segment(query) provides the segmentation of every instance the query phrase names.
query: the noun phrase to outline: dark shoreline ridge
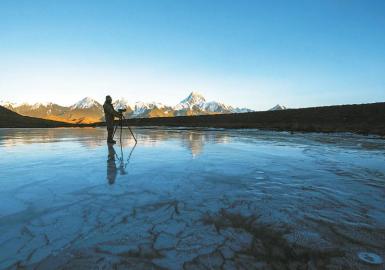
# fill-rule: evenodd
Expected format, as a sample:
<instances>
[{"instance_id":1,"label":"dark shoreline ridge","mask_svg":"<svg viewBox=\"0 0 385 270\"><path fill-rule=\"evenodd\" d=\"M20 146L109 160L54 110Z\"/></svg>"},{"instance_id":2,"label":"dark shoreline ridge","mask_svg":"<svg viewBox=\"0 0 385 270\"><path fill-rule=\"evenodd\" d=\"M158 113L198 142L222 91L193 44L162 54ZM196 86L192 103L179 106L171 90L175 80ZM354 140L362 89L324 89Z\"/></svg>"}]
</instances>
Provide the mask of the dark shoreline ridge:
<instances>
[{"instance_id":1,"label":"dark shoreline ridge","mask_svg":"<svg viewBox=\"0 0 385 270\"><path fill-rule=\"evenodd\" d=\"M182 127L202 127L225 128L253 128L282 131L317 132L349 132L368 135L369 134L385 136L385 102L366 104L329 106L295 109L290 109L278 111L266 111L243 113L191 116L141 118L127 119L124 125L137 126L159 126ZM24 116L18 114L5 108L0 106L0 127L7 128L18 127L22 128L41 127L91 127L102 126L106 123L82 124L73 124Z\"/></svg>"},{"instance_id":2,"label":"dark shoreline ridge","mask_svg":"<svg viewBox=\"0 0 385 270\"><path fill-rule=\"evenodd\" d=\"M44 119L26 116L24 116L10 110L0 106L0 128L42 128L65 127L84 127L85 125L78 124L74 124L51 120Z\"/></svg>"},{"instance_id":3,"label":"dark shoreline ridge","mask_svg":"<svg viewBox=\"0 0 385 270\"><path fill-rule=\"evenodd\" d=\"M344 105L281 110L279 111L266 111L242 113L194 116L164 117L152 118L147 118L127 119L125 124L132 126L170 126L175 127L179 126L190 127L236 128L253 128L283 131L316 132L349 132L363 134L369 134L385 136L385 102L377 103L353 105Z\"/></svg>"}]
</instances>

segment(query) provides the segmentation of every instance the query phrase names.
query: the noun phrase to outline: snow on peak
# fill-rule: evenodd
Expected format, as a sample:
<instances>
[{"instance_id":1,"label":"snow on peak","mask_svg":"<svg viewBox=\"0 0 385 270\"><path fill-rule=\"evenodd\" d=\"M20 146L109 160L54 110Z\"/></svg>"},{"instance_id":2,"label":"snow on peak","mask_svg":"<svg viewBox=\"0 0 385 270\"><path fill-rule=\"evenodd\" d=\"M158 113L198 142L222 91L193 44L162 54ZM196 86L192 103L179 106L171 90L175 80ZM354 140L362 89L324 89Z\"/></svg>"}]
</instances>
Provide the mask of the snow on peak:
<instances>
[{"instance_id":1,"label":"snow on peak","mask_svg":"<svg viewBox=\"0 0 385 270\"><path fill-rule=\"evenodd\" d=\"M96 101L93 99L89 97L86 97L76 103L69 108L74 109L86 109L90 108L94 106L100 106L100 104Z\"/></svg>"},{"instance_id":2,"label":"snow on peak","mask_svg":"<svg viewBox=\"0 0 385 270\"><path fill-rule=\"evenodd\" d=\"M173 108L178 111L181 110L197 108L203 112L214 113L225 113L244 112L248 112L252 111L252 110L244 108L240 109L241 108L235 108L231 106L217 101L213 101L207 102L203 95L197 92L191 92L189 96L183 100Z\"/></svg>"},{"instance_id":3,"label":"snow on peak","mask_svg":"<svg viewBox=\"0 0 385 270\"><path fill-rule=\"evenodd\" d=\"M270 109L269 111L284 110L288 108L282 105L278 104L277 105Z\"/></svg>"},{"instance_id":4,"label":"snow on peak","mask_svg":"<svg viewBox=\"0 0 385 270\"><path fill-rule=\"evenodd\" d=\"M197 92L191 92L189 96L180 102L181 103L187 103L193 105L202 103L206 102L206 100L203 95Z\"/></svg>"},{"instance_id":5,"label":"snow on peak","mask_svg":"<svg viewBox=\"0 0 385 270\"><path fill-rule=\"evenodd\" d=\"M12 102L0 100L0 106L2 106L6 108L12 108L17 106L17 104Z\"/></svg>"},{"instance_id":6,"label":"snow on peak","mask_svg":"<svg viewBox=\"0 0 385 270\"><path fill-rule=\"evenodd\" d=\"M133 106L131 105L130 105L128 101L124 98L120 98L116 100L113 103L114 108L117 110L119 109L130 108Z\"/></svg>"},{"instance_id":7,"label":"snow on peak","mask_svg":"<svg viewBox=\"0 0 385 270\"><path fill-rule=\"evenodd\" d=\"M134 117L142 114L149 110L156 109L156 108L161 109L165 107L167 107L161 103L155 102L136 102L132 107Z\"/></svg>"},{"instance_id":8,"label":"snow on peak","mask_svg":"<svg viewBox=\"0 0 385 270\"><path fill-rule=\"evenodd\" d=\"M229 105L224 104L219 102L213 101L209 102L205 102L203 106L203 109L208 112L232 112L233 110L233 108Z\"/></svg>"},{"instance_id":9,"label":"snow on peak","mask_svg":"<svg viewBox=\"0 0 385 270\"><path fill-rule=\"evenodd\" d=\"M188 97L181 101L181 103L187 103L192 105L195 104L200 104L205 102L206 101L203 95L197 92L194 92L194 91L190 93Z\"/></svg>"},{"instance_id":10,"label":"snow on peak","mask_svg":"<svg viewBox=\"0 0 385 270\"><path fill-rule=\"evenodd\" d=\"M190 93L188 97L184 99L178 104L175 107L176 110L187 109L189 109L193 107L194 106L203 107L205 102L206 102L205 98L199 93L194 91Z\"/></svg>"},{"instance_id":11,"label":"snow on peak","mask_svg":"<svg viewBox=\"0 0 385 270\"><path fill-rule=\"evenodd\" d=\"M39 109L41 107L48 107L53 105L53 103L51 102L38 102L36 103L31 106L31 109Z\"/></svg>"},{"instance_id":12,"label":"snow on peak","mask_svg":"<svg viewBox=\"0 0 385 270\"><path fill-rule=\"evenodd\" d=\"M0 105L5 107L8 108L16 108L24 106L29 108L33 110L39 109L41 107L46 107L51 106L54 104L51 102L39 102L32 104L25 102L17 103L5 101L0 101Z\"/></svg>"},{"instance_id":13,"label":"snow on peak","mask_svg":"<svg viewBox=\"0 0 385 270\"><path fill-rule=\"evenodd\" d=\"M233 112L236 113L240 113L253 112L253 110L246 108L238 108L238 107L234 109Z\"/></svg>"}]
</instances>

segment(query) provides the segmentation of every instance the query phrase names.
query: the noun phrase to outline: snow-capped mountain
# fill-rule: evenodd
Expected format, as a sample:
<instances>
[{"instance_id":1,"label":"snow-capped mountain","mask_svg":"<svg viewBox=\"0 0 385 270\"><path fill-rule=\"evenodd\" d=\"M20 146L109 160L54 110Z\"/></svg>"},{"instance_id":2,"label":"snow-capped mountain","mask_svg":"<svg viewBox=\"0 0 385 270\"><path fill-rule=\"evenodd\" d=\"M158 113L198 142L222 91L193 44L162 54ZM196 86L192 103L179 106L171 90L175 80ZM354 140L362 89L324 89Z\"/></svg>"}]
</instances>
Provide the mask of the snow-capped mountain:
<instances>
[{"instance_id":1,"label":"snow-capped mountain","mask_svg":"<svg viewBox=\"0 0 385 270\"><path fill-rule=\"evenodd\" d=\"M195 107L202 108L206 102L205 98L200 94L196 92L191 92L189 96L181 101L180 103L175 106L174 107L175 110L180 110L193 109L193 107Z\"/></svg>"},{"instance_id":2,"label":"snow-capped mountain","mask_svg":"<svg viewBox=\"0 0 385 270\"><path fill-rule=\"evenodd\" d=\"M3 102L6 108L10 109L22 115L35 117L53 120L75 123L87 123L101 121L103 112L102 107L98 102L90 98L84 98L78 102L73 105L68 107L59 105L51 102L40 102L32 104L26 103L17 104L9 102Z\"/></svg>"},{"instance_id":3,"label":"snow-capped mountain","mask_svg":"<svg viewBox=\"0 0 385 270\"><path fill-rule=\"evenodd\" d=\"M127 108L125 109L127 109L132 107L126 99L122 97L123 98L115 99L117 100L113 101L113 105L116 110L121 109Z\"/></svg>"},{"instance_id":4,"label":"snow-capped mountain","mask_svg":"<svg viewBox=\"0 0 385 270\"><path fill-rule=\"evenodd\" d=\"M234 110L232 106L224 104L219 102L213 101L204 103L202 108L204 111L213 112L231 112Z\"/></svg>"},{"instance_id":5,"label":"snow-capped mountain","mask_svg":"<svg viewBox=\"0 0 385 270\"><path fill-rule=\"evenodd\" d=\"M271 111L281 110L285 110L288 108L282 105L278 104L277 105L270 109L268 110Z\"/></svg>"},{"instance_id":6,"label":"snow-capped mountain","mask_svg":"<svg viewBox=\"0 0 385 270\"><path fill-rule=\"evenodd\" d=\"M253 110L243 108L235 108L229 105L216 101L211 101L207 102L203 95L197 92L191 92L189 96L183 100L173 108L176 112L176 115L194 115L209 114L232 113L249 112Z\"/></svg>"},{"instance_id":7,"label":"snow-capped mountain","mask_svg":"<svg viewBox=\"0 0 385 270\"><path fill-rule=\"evenodd\" d=\"M54 104L51 102L38 102L36 103L35 103L31 105L31 109L36 110L40 108L52 107ZM24 105L28 106L28 104L24 103Z\"/></svg>"},{"instance_id":8,"label":"snow-capped mountain","mask_svg":"<svg viewBox=\"0 0 385 270\"><path fill-rule=\"evenodd\" d=\"M75 121L78 123L86 123L103 121L104 120L103 116L103 108L101 104L95 100L89 97L86 97L69 107L64 116L68 119Z\"/></svg>"},{"instance_id":9,"label":"snow-capped mountain","mask_svg":"<svg viewBox=\"0 0 385 270\"><path fill-rule=\"evenodd\" d=\"M237 108L239 107L235 108L233 112L236 113L243 113L251 112L255 111L247 108Z\"/></svg>"},{"instance_id":10,"label":"snow-capped mountain","mask_svg":"<svg viewBox=\"0 0 385 270\"><path fill-rule=\"evenodd\" d=\"M167 111L171 108L161 103L157 102L144 102L138 101L132 104L128 102L125 98L121 98L115 101L114 100L113 105L116 110L121 109L126 109L126 112L124 113L125 117L135 118L136 117L147 117L155 110L163 111Z\"/></svg>"},{"instance_id":11,"label":"snow-capped mountain","mask_svg":"<svg viewBox=\"0 0 385 270\"><path fill-rule=\"evenodd\" d=\"M142 102L140 101L131 103L126 98L120 98L113 101L113 105L116 110L126 108L124 115L127 118L163 117L193 115L217 114L226 113L237 113L253 111L245 108L236 108L217 101L211 101L207 102L203 95L197 92L192 92L184 99L175 106L170 106L155 102ZM97 101L90 97L86 97L68 107L49 102L43 103L28 104L28 103L17 104L10 102L0 102L3 106L23 115L56 120L75 123L86 123L104 121L104 114L102 105Z\"/></svg>"},{"instance_id":12,"label":"snow-capped mountain","mask_svg":"<svg viewBox=\"0 0 385 270\"><path fill-rule=\"evenodd\" d=\"M89 97L86 97L81 100L77 102L71 106L70 105L70 109L74 110L75 109L89 109L93 107L101 107L102 105L95 100Z\"/></svg>"},{"instance_id":13,"label":"snow-capped mountain","mask_svg":"<svg viewBox=\"0 0 385 270\"><path fill-rule=\"evenodd\" d=\"M0 100L0 106L2 106L6 108L11 110L15 107L17 107L17 104L12 102Z\"/></svg>"},{"instance_id":14,"label":"snow-capped mountain","mask_svg":"<svg viewBox=\"0 0 385 270\"><path fill-rule=\"evenodd\" d=\"M166 106L160 103L154 102L149 103L143 102L136 102L131 108L133 111L133 117L141 117L145 116L145 114L155 109L160 109L160 110L166 107Z\"/></svg>"}]
</instances>

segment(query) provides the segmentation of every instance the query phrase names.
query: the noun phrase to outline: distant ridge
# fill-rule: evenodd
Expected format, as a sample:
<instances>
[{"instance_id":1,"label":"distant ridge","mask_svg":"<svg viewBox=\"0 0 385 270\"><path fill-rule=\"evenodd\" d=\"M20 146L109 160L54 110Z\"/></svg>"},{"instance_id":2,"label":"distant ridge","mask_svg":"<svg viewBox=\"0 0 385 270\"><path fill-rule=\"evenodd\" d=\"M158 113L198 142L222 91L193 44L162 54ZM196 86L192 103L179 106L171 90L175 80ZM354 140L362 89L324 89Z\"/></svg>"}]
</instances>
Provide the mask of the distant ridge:
<instances>
[{"instance_id":1,"label":"distant ridge","mask_svg":"<svg viewBox=\"0 0 385 270\"><path fill-rule=\"evenodd\" d=\"M208 115L168 117L140 118L127 119L125 124L132 126L159 126L182 127L202 127L225 128L252 128L283 131L300 132L347 132L363 134L375 134L385 137L385 123L383 119L385 112L385 103L379 103L352 105L330 106L299 109L291 109L271 111L240 113ZM30 117L22 116L5 108L0 105L0 127L45 127L88 126L105 126L103 122L87 125L78 125Z\"/></svg>"},{"instance_id":2,"label":"distant ridge","mask_svg":"<svg viewBox=\"0 0 385 270\"><path fill-rule=\"evenodd\" d=\"M183 127L201 127L224 128L251 128L282 131L317 132L347 132L363 134L375 134L385 137L385 123L384 119L385 111L385 102L381 103L331 106L296 109L291 109L255 112L212 115L191 116L189 117L184 116L169 118L153 118L127 119L126 124L130 126L160 126Z\"/></svg>"},{"instance_id":3,"label":"distant ridge","mask_svg":"<svg viewBox=\"0 0 385 270\"><path fill-rule=\"evenodd\" d=\"M234 108L221 102L213 101L207 102L203 95L193 90L185 99L174 106L165 105L158 102L141 102L129 103L126 98L115 99L113 104L116 109L122 108L126 108L125 117L130 118L172 117L176 116L199 115L233 113L249 112L253 110L245 108ZM104 112L101 104L91 97L85 97L72 105L67 107L52 103L52 102L29 104L27 103L17 104L10 102L0 102L3 106L22 115L35 117L77 124L83 124L104 121Z\"/></svg>"},{"instance_id":4,"label":"distant ridge","mask_svg":"<svg viewBox=\"0 0 385 270\"><path fill-rule=\"evenodd\" d=\"M55 121L25 116L20 115L2 106L0 106L0 128L11 128L20 127L24 128L43 127L62 127L75 126L68 123L66 123Z\"/></svg>"}]
</instances>

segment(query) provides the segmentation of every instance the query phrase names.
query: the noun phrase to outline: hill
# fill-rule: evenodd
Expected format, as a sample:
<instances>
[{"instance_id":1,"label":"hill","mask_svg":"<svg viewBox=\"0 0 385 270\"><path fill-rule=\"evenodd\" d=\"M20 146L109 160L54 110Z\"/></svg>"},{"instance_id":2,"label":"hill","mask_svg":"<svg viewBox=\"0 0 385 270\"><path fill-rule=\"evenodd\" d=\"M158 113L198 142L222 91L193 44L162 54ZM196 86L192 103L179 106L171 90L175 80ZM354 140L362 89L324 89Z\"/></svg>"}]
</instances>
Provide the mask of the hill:
<instances>
[{"instance_id":1,"label":"hill","mask_svg":"<svg viewBox=\"0 0 385 270\"><path fill-rule=\"evenodd\" d=\"M0 128L10 128L19 127L26 128L49 127L61 127L76 126L71 124L57 121L42 119L33 117L23 116L10 110L0 106Z\"/></svg>"},{"instance_id":2,"label":"hill","mask_svg":"<svg viewBox=\"0 0 385 270\"><path fill-rule=\"evenodd\" d=\"M168 117L127 119L125 124L132 126L174 126L197 127L234 128L253 128L274 130L287 131L316 132L350 132L364 134L375 134L385 136L385 103L373 103L371 104L348 105L317 107L298 109L292 109L269 111L212 115Z\"/></svg>"},{"instance_id":3,"label":"hill","mask_svg":"<svg viewBox=\"0 0 385 270\"><path fill-rule=\"evenodd\" d=\"M0 105L21 115L51 120L76 124L85 123L89 123L103 121L103 112L102 105L90 98L86 97L69 107L62 106L51 102L45 103L34 103L36 104L23 103L18 105L10 102L4 102Z\"/></svg>"}]
</instances>

